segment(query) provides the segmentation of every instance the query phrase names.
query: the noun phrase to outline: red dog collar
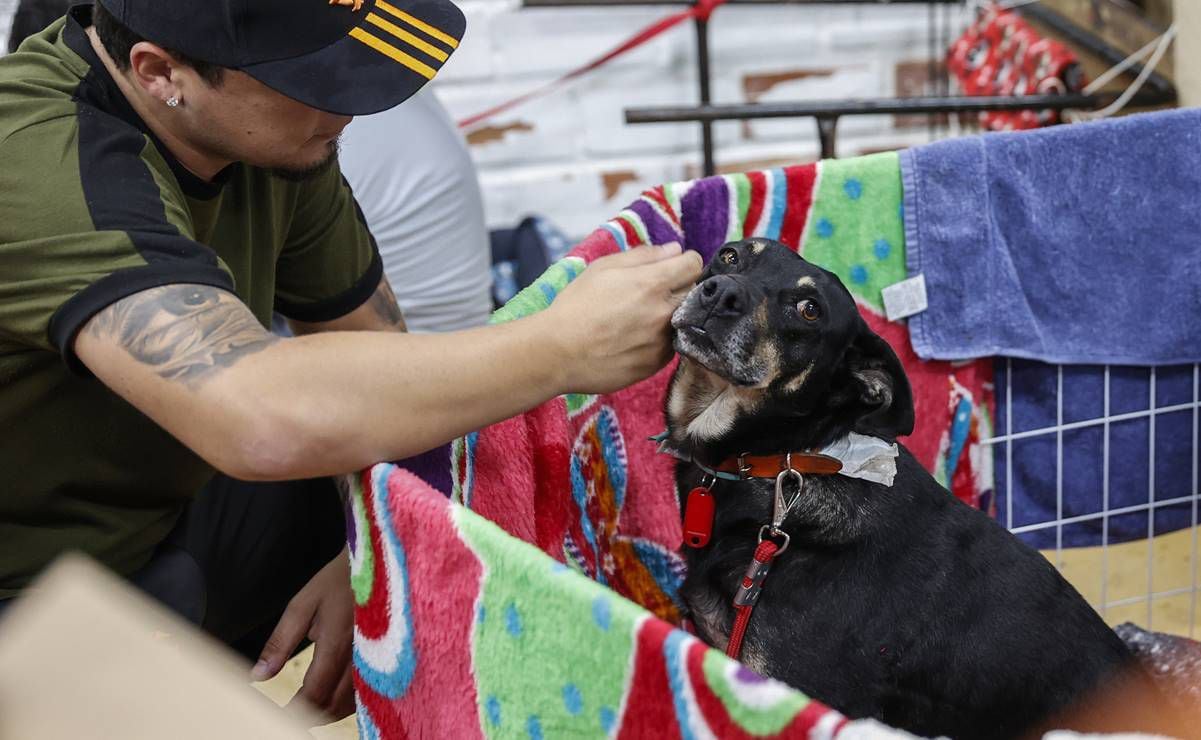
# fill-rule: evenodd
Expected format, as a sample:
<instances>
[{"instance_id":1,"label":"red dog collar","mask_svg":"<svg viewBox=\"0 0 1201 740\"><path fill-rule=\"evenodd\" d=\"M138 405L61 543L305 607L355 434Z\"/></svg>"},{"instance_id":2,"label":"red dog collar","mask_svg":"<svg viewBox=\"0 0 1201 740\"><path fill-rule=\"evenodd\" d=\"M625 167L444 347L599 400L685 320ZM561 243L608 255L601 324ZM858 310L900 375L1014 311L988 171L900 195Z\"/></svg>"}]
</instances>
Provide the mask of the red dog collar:
<instances>
[{"instance_id":1,"label":"red dog collar","mask_svg":"<svg viewBox=\"0 0 1201 740\"><path fill-rule=\"evenodd\" d=\"M726 459L716 467L715 471L738 474L741 479L752 478L762 478L775 479L782 471L793 470L800 473L823 474L836 474L842 470L842 462L835 457L809 452L787 452L782 454L762 455L741 455Z\"/></svg>"}]
</instances>

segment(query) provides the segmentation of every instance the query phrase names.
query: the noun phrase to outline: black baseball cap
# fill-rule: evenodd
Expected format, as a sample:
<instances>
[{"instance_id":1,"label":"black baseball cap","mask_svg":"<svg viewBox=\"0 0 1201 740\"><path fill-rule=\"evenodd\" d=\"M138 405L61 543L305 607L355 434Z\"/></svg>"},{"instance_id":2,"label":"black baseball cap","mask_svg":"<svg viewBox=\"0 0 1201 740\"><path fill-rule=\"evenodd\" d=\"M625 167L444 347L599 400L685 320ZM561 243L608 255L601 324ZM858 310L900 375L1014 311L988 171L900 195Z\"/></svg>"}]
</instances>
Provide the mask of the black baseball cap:
<instances>
[{"instance_id":1,"label":"black baseball cap","mask_svg":"<svg viewBox=\"0 0 1201 740\"><path fill-rule=\"evenodd\" d=\"M365 115L394 107L418 91L438 71L461 42L466 24L462 12L448 0L97 0L121 24L150 41L208 63L240 70L284 95L318 109L343 115Z\"/></svg>"}]
</instances>

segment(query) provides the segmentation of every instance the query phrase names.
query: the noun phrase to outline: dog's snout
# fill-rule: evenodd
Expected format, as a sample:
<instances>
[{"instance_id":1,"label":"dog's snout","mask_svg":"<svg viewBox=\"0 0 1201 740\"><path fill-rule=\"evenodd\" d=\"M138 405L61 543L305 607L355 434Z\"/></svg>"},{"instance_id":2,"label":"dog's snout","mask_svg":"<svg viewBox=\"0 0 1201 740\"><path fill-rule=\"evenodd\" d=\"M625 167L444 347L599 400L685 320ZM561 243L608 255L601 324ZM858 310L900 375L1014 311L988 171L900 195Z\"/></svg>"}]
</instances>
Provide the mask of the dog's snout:
<instances>
[{"instance_id":1,"label":"dog's snout","mask_svg":"<svg viewBox=\"0 0 1201 740\"><path fill-rule=\"evenodd\" d=\"M702 284L700 295L702 305L707 309L719 315L741 316L747 309L748 301L743 288L736 280L724 275L717 275L709 278Z\"/></svg>"}]
</instances>

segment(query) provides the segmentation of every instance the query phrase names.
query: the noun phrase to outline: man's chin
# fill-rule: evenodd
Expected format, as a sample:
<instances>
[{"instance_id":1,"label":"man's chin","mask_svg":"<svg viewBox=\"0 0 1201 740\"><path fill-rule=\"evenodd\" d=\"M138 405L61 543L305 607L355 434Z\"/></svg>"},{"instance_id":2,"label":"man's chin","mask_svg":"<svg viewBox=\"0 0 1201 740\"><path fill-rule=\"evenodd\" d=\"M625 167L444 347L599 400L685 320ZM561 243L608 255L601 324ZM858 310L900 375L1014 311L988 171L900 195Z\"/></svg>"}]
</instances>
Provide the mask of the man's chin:
<instances>
[{"instance_id":1,"label":"man's chin","mask_svg":"<svg viewBox=\"0 0 1201 740\"><path fill-rule=\"evenodd\" d=\"M270 169L273 175L290 182L301 182L315 178L327 172L338 161L339 140L335 139L329 144L327 154L321 159L311 165L295 167L275 167Z\"/></svg>"}]
</instances>

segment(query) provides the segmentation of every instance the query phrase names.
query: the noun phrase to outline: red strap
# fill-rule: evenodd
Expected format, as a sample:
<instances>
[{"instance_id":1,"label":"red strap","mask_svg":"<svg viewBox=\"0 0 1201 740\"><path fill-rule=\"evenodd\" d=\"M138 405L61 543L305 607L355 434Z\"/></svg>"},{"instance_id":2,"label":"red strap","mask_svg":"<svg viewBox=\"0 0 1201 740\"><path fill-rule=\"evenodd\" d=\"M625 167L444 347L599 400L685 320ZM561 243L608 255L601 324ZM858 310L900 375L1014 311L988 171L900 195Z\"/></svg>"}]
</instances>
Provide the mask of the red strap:
<instances>
[{"instance_id":1,"label":"red strap","mask_svg":"<svg viewBox=\"0 0 1201 740\"><path fill-rule=\"evenodd\" d=\"M725 0L697 0L692 10L692 15L699 20L704 21L708 21L713 11L719 6L725 2Z\"/></svg>"},{"instance_id":2,"label":"red strap","mask_svg":"<svg viewBox=\"0 0 1201 740\"><path fill-rule=\"evenodd\" d=\"M735 607L736 615L733 629L732 629L726 652L727 656L736 660L740 657L742 642L751 614L753 607L749 606Z\"/></svg>"},{"instance_id":3,"label":"red strap","mask_svg":"<svg viewBox=\"0 0 1201 740\"><path fill-rule=\"evenodd\" d=\"M457 122L460 128L468 128L531 99L547 93L565 83L597 68L652 39L683 21L693 19L707 21L715 8L722 4L727 0L697 0L696 4L690 8L670 15L646 27L608 52L582 66L572 70L548 84Z\"/></svg>"},{"instance_id":4,"label":"red strap","mask_svg":"<svg viewBox=\"0 0 1201 740\"><path fill-rule=\"evenodd\" d=\"M740 655L744 636L754 607L754 602L743 606L735 605L736 616L727 646L726 655L736 660ZM778 553L778 546L771 539L764 539L757 547L753 557L756 564L769 564ZM755 585L749 576L744 576L742 583L742 588L749 588Z\"/></svg>"}]
</instances>

